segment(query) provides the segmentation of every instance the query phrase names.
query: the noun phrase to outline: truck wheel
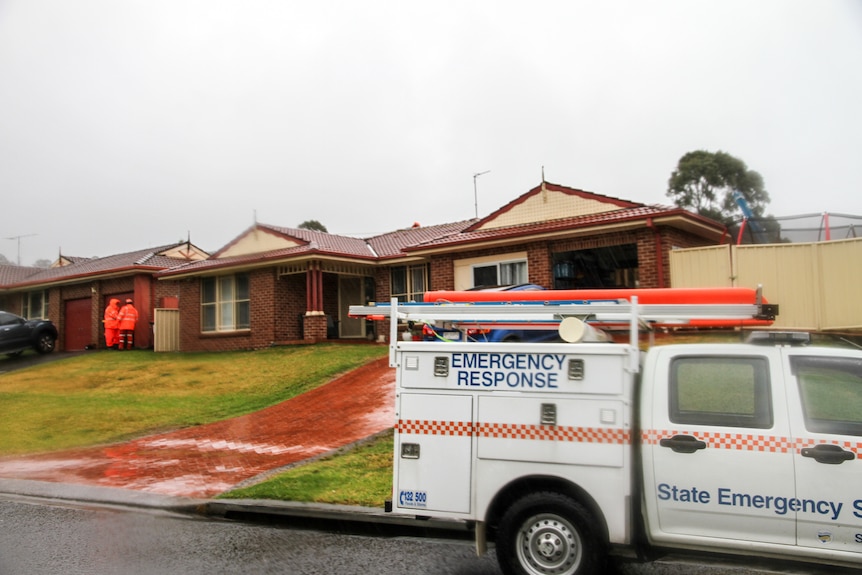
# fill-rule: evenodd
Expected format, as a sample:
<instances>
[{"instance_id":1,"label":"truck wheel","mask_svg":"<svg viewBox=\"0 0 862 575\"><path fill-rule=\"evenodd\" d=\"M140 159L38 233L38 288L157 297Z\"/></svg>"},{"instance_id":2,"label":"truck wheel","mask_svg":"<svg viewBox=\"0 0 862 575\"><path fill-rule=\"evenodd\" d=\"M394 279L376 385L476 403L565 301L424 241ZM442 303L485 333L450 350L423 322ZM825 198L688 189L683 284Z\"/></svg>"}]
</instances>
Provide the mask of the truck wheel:
<instances>
[{"instance_id":1,"label":"truck wheel","mask_svg":"<svg viewBox=\"0 0 862 575\"><path fill-rule=\"evenodd\" d=\"M602 547L589 528L596 522L585 508L568 496L551 492L530 494L517 501L510 507L501 520L496 541L496 554L502 570L508 575L584 575L590 573L599 573L604 556Z\"/></svg>"},{"instance_id":2,"label":"truck wheel","mask_svg":"<svg viewBox=\"0 0 862 575\"><path fill-rule=\"evenodd\" d=\"M53 351L55 347L55 340L54 336L49 333L43 333L38 336L35 345L35 349L38 353L43 354L49 353Z\"/></svg>"}]
</instances>

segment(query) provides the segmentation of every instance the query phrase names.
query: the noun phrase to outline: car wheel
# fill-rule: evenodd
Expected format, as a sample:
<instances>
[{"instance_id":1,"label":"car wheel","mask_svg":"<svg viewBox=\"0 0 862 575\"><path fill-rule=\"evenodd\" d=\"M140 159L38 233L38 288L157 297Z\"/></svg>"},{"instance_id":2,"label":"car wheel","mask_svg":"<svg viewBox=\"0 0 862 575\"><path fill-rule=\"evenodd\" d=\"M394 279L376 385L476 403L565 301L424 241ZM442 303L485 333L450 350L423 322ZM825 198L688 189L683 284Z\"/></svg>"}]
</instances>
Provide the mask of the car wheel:
<instances>
[{"instance_id":1,"label":"car wheel","mask_svg":"<svg viewBox=\"0 0 862 575\"><path fill-rule=\"evenodd\" d=\"M56 338L52 334L48 333L44 333L39 335L39 336L34 347L38 353L44 354L52 352L55 348Z\"/></svg>"},{"instance_id":2,"label":"car wheel","mask_svg":"<svg viewBox=\"0 0 862 575\"><path fill-rule=\"evenodd\" d=\"M530 494L515 502L507 511L501 521L496 542L497 560L506 575L582 575L600 572L605 559L604 549L592 529L597 523L585 508L570 497L557 493L546 492Z\"/></svg>"}]
</instances>

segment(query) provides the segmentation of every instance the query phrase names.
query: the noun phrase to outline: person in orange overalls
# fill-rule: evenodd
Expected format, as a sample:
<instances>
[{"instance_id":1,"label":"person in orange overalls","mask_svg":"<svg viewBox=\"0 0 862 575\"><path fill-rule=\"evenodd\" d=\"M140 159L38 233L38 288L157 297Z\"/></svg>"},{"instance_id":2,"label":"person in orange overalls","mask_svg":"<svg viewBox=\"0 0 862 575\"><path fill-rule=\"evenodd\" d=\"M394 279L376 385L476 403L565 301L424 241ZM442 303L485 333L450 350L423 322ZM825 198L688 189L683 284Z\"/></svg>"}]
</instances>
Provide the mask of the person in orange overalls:
<instances>
[{"instance_id":1,"label":"person in orange overalls","mask_svg":"<svg viewBox=\"0 0 862 575\"><path fill-rule=\"evenodd\" d=\"M134 331L138 318L138 312L134 306L132 299L127 299L125 304L120 310L118 316L119 338L119 350L132 349L134 344Z\"/></svg>"},{"instance_id":2,"label":"person in orange overalls","mask_svg":"<svg viewBox=\"0 0 862 575\"><path fill-rule=\"evenodd\" d=\"M105 308L103 321L104 327L104 332L106 348L111 349L117 349L119 341L118 315L120 310L119 300L115 298L111 298L107 307Z\"/></svg>"}]
</instances>

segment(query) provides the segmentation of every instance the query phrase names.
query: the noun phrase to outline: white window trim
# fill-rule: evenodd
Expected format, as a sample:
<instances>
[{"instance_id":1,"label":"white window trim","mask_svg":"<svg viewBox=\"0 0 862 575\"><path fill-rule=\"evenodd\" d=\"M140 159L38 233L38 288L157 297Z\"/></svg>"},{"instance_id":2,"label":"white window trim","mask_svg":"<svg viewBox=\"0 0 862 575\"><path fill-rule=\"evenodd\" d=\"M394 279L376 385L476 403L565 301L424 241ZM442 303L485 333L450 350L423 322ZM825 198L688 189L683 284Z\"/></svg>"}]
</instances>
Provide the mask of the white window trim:
<instances>
[{"instance_id":1,"label":"white window trim","mask_svg":"<svg viewBox=\"0 0 862 575\"><path fill-rule=\"evenodd\" d=\"M454 290L465 290L474 287L473 282L473 271L474 267L481 267L498 264L498 278L499 276L499 264L516 263L524 262L526 265L526 275L529 279L529 265L526 251L502 254L457 260L453 261L454 271Z\"/></svg>"},{"instance_id":2,"label":"white window trim","mask_svg":"<svg viewBox=\"0 0 862 575\"><path fill-rule=\"evenodd\" d=\"M249 293L247 298L238 299L236 296L237 292L236 278L240 274L232 274L228 276L218 276L203 278L201 286L201 333L207 334L220 333L241 332L250 331L250 326L240 328L236 327L238 314L237 309L238 304L246 303L250 307L250 284L248 289ZM209 280L214 281L216 291L215 300L211 302L203 302L203 282ZM205 315L204 310L208 307L213 307L215 311L215 329L206 329L205 324ZM222 306L226 304L232 304L233 308L233 320L232 325L224 325L224 321L222 317ZM231 299L224 299L222 295L222 280L229 277L232 281L232 291L234 295ZM250 278L246 275L246 279L250 282Z\"/></svg>"},{"instance_id":3,"label":"white window trim","mask_svg":"<svg viewBox=\"0 0 862 575\"><path fill-rule=\"evenodd\" d=\"M27 319L47 319L48 297L48 290L36 290L38 291L26 292L22 304L22 310L21 315ZM33 296L37 295L38 293L41 298L41 315L33 315L31 302Z\"/></svg>"}]
</instances>

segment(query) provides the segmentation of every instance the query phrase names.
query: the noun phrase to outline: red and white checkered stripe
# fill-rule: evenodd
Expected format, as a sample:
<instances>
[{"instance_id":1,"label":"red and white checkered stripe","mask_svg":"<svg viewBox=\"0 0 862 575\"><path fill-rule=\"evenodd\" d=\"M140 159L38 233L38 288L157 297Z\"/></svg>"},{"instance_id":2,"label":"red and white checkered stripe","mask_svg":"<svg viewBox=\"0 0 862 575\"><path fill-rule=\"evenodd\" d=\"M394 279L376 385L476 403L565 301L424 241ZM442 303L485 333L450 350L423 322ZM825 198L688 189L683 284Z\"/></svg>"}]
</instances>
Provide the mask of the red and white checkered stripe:
<instances>
[{"instance_id":1,"label":"red and white checkered stripe","mask_svg":"<svg viewBox=\"0 0 862 575\"><path fill-rule=\"evenodd\" d=\"M478 423L474 425L469 422L426 420L399 420L396 426L397 433L419 435L468 436L509 439L574 442L600 444L627 444L631 442L630 431L626 429L495 423ZM642 430L641 435L642 444L655 446L661 439L681 435L689 435L706 442L709 448L776 453L798 452L802 449L824 443L832 443L854 452L859 458L862 453L862 442L845 441L840 443L810 439L795 439L778 436L738 433L705 432L675 429L671 430Z\"/></svg>"},{"instance_id":2,"label":"red and white checkered stripe","mask_svg":"<svg viewBox=\"0 0 862 575\"><path fill-rule=\"evenodd\" d=\"M630 430L615 428L597 428L520 424L490 423L479 423L474 426L468 422L452 422L428 420L399 420L396 429L399 433L421 435L456 435L460 436L475 435L480 437L514 439L578 442L585 443L626 444L630 442Z\"/></svg>"},{"instance_id":3,"label":"red and white checkered stripe","mask_svg":"<svg viewBox=\"0 0 862 575\"><path fill-rule=\"evenodd\" d=\"M845 441L838 443L831 441L808 439L799 439L777 436L737 433L726 433L680 430L645 430L641 433L643 445L654 445L664 438L670 438L676 435L689 435L707 443L709 448L778 453L797 452L804 448L826 443L836 444L859 455L862 451L862 443Z\"/></svg>"},{"instance_id":4,"label":"red and white checkered stripe","mask_svg":"<svg viewBox=\"0 0 862 575\"><path fill-rule=\"evenodd\" d=\"M473 434L473 425L469 422L460 422L427 420L399 420L396 426L396 431L403 434L432 435L469 436Z\"/></svg>"},{"instance_id":5,"label":"red and white checkered stripe","mask_svg":"<svg viewBox=\"0 0 862 575\"><path fill-rule=\"evenodd\" d=\"M481 437L561 441L586 443L625 444L630 442L629 430L617 428L600 428L540 425L523 424L479 423L477 431L477 435Z\"/></svg>"}]
</instances>

